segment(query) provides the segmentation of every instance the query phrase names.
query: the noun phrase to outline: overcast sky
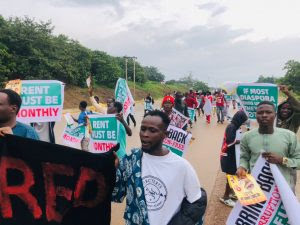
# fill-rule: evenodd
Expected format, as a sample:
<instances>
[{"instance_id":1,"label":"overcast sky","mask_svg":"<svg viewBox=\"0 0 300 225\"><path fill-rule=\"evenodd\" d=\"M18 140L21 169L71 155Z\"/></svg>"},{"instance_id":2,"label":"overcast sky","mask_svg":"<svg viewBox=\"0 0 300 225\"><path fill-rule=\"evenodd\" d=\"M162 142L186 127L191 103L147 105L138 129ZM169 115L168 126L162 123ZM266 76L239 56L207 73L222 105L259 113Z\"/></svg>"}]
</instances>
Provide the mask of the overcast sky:
<instances>
[{"instance_id":1,"label":"overcast sky","mask_svg":"<svg viewBox=\"0 0 300 225\"><path fill-rule=\"evenodd\" d=\"M139 62L146 66L152 65L158 67L160 71L166 75L167 79L175 79L191 73L200 80L207 82L211 85L218 85L225 81L237 81L248 82L255 81L259 75L276 76L284 76L283 66L290 59L300 60L300 0L226 0L211 1L193 0L39 0L0 0L0 12L4 17L25 15L44 21L51 20L55 28L55 34L63 33L71 38L79 41L87 47L104 51L115 56L137 56Z\"/></svg>"}]
</instances>

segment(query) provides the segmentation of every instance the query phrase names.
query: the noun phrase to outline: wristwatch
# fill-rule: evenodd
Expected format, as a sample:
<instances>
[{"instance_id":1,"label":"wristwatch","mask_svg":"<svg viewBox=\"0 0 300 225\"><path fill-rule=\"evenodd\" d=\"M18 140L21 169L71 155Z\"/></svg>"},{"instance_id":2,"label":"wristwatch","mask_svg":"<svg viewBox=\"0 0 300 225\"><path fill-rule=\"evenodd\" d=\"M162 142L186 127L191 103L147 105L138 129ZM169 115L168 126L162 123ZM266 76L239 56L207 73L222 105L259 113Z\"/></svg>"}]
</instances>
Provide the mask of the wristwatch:
<instances>
[{"instance_id":1,"label":"wristwatch","mask_svg":"<svg viewBox=\"0 0 300 225\"><path fill-rule=\"evenodd\" d=\"M283 165L287 166L288 160L288 158L284 157L283 156L282 165Z\"/></svg>"}]
</instances>

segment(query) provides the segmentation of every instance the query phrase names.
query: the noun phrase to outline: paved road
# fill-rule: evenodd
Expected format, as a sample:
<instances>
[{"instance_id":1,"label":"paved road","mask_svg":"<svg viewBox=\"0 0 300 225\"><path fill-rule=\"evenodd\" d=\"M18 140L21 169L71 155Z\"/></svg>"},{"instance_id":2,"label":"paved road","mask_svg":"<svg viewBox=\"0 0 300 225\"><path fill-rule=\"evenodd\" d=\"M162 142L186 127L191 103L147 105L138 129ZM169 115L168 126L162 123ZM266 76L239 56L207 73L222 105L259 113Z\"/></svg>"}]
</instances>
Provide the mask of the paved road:
<instances>
[{"instance_id":1,"label":"paved road","mask_svg":"<svg viewBox=\"0 0 300 225\"><path fill-rule=\"evenodd\" d=\"M217 172L219 168L219 153L226 124L221 125L216 123L216 118L212 118L212 123L209 125L205 123L205 119L202 117L200 117L197 122L192 129L192 133L195 140L191 144L189 150L186 155L187 160L192 164L196 171L198 175L201 184L206 190L208 194L208 197L210 197L215 183ZM139 133L139 129L143 114L143 104L136 104L136 111L135 116L137 121L137 125L134 129L133 124L130 125L133 131L133 136L127 138L127 144L128 146L127 151L130 151L131 148L140 146ZM120 204L114 203L112 205L112 220L111 225L117 225L124 224L123 216L125 205L124 203ZM61 144L61 135L63 128L65 124L65 121L63 121L56 126L57 141ZM300 194L300 189L299 191L298 197Z\"/></svg>"}]
</instances>

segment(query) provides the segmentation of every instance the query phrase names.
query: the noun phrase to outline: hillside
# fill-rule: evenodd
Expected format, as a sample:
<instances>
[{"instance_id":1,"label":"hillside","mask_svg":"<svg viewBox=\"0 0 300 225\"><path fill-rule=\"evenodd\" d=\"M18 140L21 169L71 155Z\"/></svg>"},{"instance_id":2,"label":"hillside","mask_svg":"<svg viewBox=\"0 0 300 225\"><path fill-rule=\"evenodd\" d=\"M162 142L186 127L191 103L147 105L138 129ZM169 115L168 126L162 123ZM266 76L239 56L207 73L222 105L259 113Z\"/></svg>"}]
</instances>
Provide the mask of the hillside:
<instances>
[{"instance_id":1,"label":"hillside","mask_svg":"<svg viewBox=\"0 0 300 225\"><path fill-rule=\"evenodd\" d=\"M136 92L134 97L136 101L141 100L149 93L155 98L159 98L163 97L166 93L173 93L173 91L178 91L185 92L189 89L186 86L177 84L171 85L162 84L155 82L149 81L143 84L136 84ZM87 88L82 88L77 86L71 85L66 85L65 91L65 95L64 108L67 109L73 108L77 108L80 101L84 100L88 101L89 95L88 97L88 92ZM114 94L114 89L106 87L107 86L97 85L94 89L94 94L100 98L100 102L104 103L107 98L111 98ZM129 86L133 96L134 94L133 82L129 82Z\"/></svg>"}]
</instances>

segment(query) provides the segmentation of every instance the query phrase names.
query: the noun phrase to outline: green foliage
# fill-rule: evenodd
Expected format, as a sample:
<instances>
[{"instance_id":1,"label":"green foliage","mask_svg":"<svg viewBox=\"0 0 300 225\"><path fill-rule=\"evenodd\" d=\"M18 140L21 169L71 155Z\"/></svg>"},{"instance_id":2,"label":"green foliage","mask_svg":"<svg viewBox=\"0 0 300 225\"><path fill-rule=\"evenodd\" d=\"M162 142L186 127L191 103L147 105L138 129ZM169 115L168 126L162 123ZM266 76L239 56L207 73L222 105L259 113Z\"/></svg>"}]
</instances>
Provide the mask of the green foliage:
<instances>
[{"instance_id":1,"label":"green foliage","mask_svg":"<svg viewBox=\"0 0 300 225\"><path fill-rule=\"evenodd\" d=\"M107 86L112 87L114 86L118 78L121 74L121 68L116 58L110 56L104 52L98 51L94 51L93 54L91 68L91 72L96 81L96 83L101 84L107 84Z\"/></svg>"},{"instance_id":2,"label":"green foliage","mask_svg":"<svg viewBox=\"0 0 300 225\"><path fill-rule=\"evenodd\" d=\"M289 86L293 89L293 91L297 93L298 94L300 94L300 62L294 60L290 60L285 64L284 69L285 71L286 69L286 73L284 77L279 80L279 83L288 85Z\"/></svg>"},{"instance_id":3,"label":"green foliage","mask_svg":"<svg viewBox=\"0 0 300 225\"><path fill-rule=\"evenodd\" d=\"M37 22L27 17L23 18L11 18L6 20L0 15L0 82L15 79L57 79L69 84L80 86L85 86L86 77L90 74L92 74L96 83L108 86L112 88L119 77L124 77L125 71L124 59L119 57L113 57L104 52L98 51L93 51L83 46L78 42L69 38L64 35L53 36L53 27L50 22ZM136 62L136 81L142 83L148 81L143 66ZM133 64L132 60L128 62L128 72L129 80L133 80Z\"/></svg>"},{"instance_id":4,"label":"green foliage","mask_svg":"<svg viewBox=\"0 0 300 225\"><path fill-rule=\"evenodd\" d=\"M184 85L189 88L192 88L197 91L201 90L202 91L209 91L209 86L205 83L194 78L192 74L190 74L188 75L183 77L178 80L179 81L174 80L170 80L165 83L171 85L177 84L181 84Z\"/></svg>"},{"instance_id":5,"label":"green foliage","mask_svg":"<svg viewBox=\"0 0 300 225\"><path fill-rule=\"evenodd\" d=\"M136 89L137 93L139 91L144 93L145 94L141 97L144 98L149 93L155 98L160 98L167 94L171 94L175 91L176 91L186 92L188 89L188 87L182 84L162 84L159 82L151 81L149 81L143 84L136 84ZM134 94L133 91L133 86L134 86L133 82L130 82L129 80L128 84L131 90L132 94ZM139 99L139 96L136 96L137 99Z\"/></svg>"},{"instance_id":6,"label":"green foliage","mask_svg":"<svg viewBox=\"0 0 300 225\"><path fill-rule=\"evenodd\" d=\"M135 76L136 82L140 83L144 83L147 81L147 77L145 73L144 67L142 67L136 60L135 63ZM127 66L127 74L129 82L134 80L134 64L133 60L128 59ZM117 57L116 59L121 69L123 76L119 76L125 78L125 72L126 68L125 63L125 59L122 57Z\"/></svg>"},{"instance_id":7,"label":"green foliage","mask_svg":"<svg viewBox=\"0 0 300 225\"><path fill-rule=\"evenodd\" d=\"M155 67L151 66L150 67L146 66L145 68L144 66L145 73L148 79L151 81L163 82L165 78L165 75L164 75L158 71L159 70Z\"/></svg>"},{"instance_id":8,"label":"green foliage","mask_svg":"<svg viewBox=\"0 0 300 225\"><path fill-rule=\"evenodd\" d=\"M257 83L270 83L275 84L277 81L278 80L274 77L273 76L269 77L266 76L266 77L262 75L261 74L256 82Z\"/></svg>"}]
</instances>

